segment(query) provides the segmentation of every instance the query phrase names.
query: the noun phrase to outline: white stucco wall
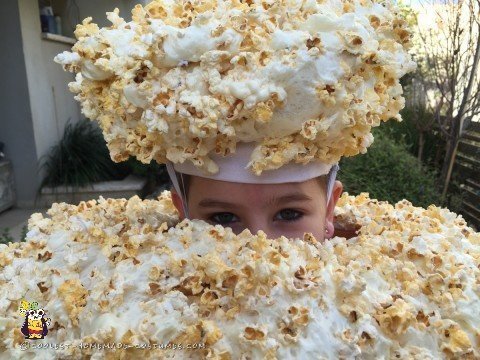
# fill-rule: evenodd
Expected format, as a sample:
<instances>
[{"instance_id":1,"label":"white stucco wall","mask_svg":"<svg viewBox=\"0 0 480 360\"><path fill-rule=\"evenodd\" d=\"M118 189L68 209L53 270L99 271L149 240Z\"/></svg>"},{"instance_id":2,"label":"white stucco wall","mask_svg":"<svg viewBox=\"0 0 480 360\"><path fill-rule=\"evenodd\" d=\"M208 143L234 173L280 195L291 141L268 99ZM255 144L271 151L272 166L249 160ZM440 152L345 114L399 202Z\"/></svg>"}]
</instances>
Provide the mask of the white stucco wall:
<instances>
[{"instance_id":1,"label":"white stucco wall","mask_svg":"<svg viewBox=\"0 0 480 360\"><path fill-rule=\"evenodd\" d=\"M30 207L34 204L36 190L43 174L38 171L38 162L62 136L65 124L68 120L77 121L81 118L80 107L68 90L67 84L74 79L72 74L64 72L61 66L53 62L53 57L60 52L71 49L71 45L42 39L38 0L12 0L11 7L5 7L4 12L5 33L13 30L12 26L7 20L10 15L14 18L21 39L17 41L19 55L15 60L19 64L12 64L13 60L8 58L10 49L5 41L5 66L17 65L19 74L27 75L22 88L14 88L7 81L0 89L5 103L2 107L11 107L11 116L0 123L9 121L8 125L1 125L3 130L0 139L6 143L6 150L13 161L19 190L17 206ZM137 3L146 4L149 0L75 0L79 8L79 21L91 15L100 26L109 26L105 13L118 7L122 16L129 20L131 16L130 11ZM52 5L66 11L67 0L52 0ZM64 35L73 35L73 26L65 27ZM14 114L22 114L21 120L15 118ZM23 99L15 97L17 93L22 93ZM63 22L67 21L67 14L64 15ZM21 157L20 152L27 155ZM55 10L62 15L61 10Z\"/></svg>"},{"instance_id":2,"label":"white stucco wall","mask_svg":"<svg viewBox=\"0 0 480 360\"><path fill-rule=\"evenodd\" d=\"M23 43L30 101L30 108L32 115L36 152L39 159L61 138L64 125L69 118L76 122L80 117L79 105L73 100L73 96L68 92L67 83L73 79L73 75L64 72L61 66L53 62L53 57L58 53L71 48L66 44L42 40L38 4L37 0L18 0Z\"/></svg>"},{"instance_id":3,"label":"white stucco wall","mask_svg":"<svg viewBox=\"0 0 480 360\"><path fill-rule=\"evenodd\" d=\"M76 122L81 118L80 108L78 103L74 98L74 94L68 90L68 83L74 80L74 75L64 71L62 67L53 61L54 56L64 51L71 49L71 45L42 39L42 57L45 68L48 75L47 82L50 90L49 95L44 97L48 101L52 113L50 117L50 128L53 134L54 126L56 131L56 139L60 139L63 133L64 127L67 121Z\"/></svg>"},{"instance_id":4,"label":"white stucco wall","mask_svg":"<svg viewBox=\"0 0 480 360\"><path fill-rule=\"evenodd\" d=\"M120 14L127 21L131 20L131 10L136 4L140 4L144 5L150 2L149 0L75 0L78 7L78 20L74 20L77 13L72 7L67 8L67 2L64 0L52 0L52 5L55 11L61 16L62 22L62 31L65 36L73 37L73 32L75 28L76 22L80 22L87 17L92 17L94 22L101 26L109 26L110 24L106 17L106 12L113 11L116 7L120 10Z\"/></svg>"},{"instance_id":5,"label":"white stucco wall","mask_svg":"<svg viewBox=\"0 0 480 360\"><path fill-rule=\"evenodd\" d=\"M26 206L32 206L38 184L36 173L36 164L37 158L31 114L26 69L22 44L22 35L18 5L16 1L5 1L0 12L0 33L4 34L0 43L0 106L2 113L0 117L0 141L5 143L5 153L13 166L14 177L17 205Z\"/></svg>"}]
</instances>

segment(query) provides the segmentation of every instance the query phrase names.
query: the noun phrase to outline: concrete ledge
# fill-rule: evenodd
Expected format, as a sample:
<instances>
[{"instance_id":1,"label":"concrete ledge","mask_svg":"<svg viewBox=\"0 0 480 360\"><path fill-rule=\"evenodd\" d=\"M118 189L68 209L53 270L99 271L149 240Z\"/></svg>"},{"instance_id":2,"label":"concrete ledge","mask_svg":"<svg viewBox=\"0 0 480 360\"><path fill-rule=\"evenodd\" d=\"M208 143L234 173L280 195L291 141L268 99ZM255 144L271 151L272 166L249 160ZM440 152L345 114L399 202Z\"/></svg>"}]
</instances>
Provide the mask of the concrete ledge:
<instances>
[{"instance_id":1,"label":"concrete ledge","mask_svg":"<svg viewBox=\"0 0 480 360\"><path fill-rule=\"evenodd\" d=\"M57 34L49 33L42 33L42 38L46 40L49 40L67 44L72 45L74 45L75 44L77 40L76 39Z\"/></svg>"},{"instance_id":2,"label":"concrete ledge","mask_svg":"<svg viewBox=\"0 0 480 360\"><path fill-rule=\"evenodd\" d=\"M117 181L111 181L94 183L90 186L79 188L75 188L64 186L60 186L53 188L45 187L47 188L42 189L40 197L37 201L36 205L42 207L50 207L53 202L64 202L72 204L77 204L82 201L97 199L101 196L105 198L129 198L135 195L139 195L146 184L148 180L131 175L128 175L125 179Z\"/></svg>"}]
</instances>

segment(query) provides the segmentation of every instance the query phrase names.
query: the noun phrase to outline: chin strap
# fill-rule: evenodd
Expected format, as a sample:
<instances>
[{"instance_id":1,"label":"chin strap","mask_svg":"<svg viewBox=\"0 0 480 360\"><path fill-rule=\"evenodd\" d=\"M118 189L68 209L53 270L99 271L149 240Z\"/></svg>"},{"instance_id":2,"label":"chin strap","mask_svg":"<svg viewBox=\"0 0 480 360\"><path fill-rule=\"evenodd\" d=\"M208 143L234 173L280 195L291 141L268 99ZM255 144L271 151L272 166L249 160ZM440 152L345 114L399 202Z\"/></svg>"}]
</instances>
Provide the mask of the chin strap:
<instances>
[{"instance_id":1,"label":"chin strap","mask_svg":"<svg viewBox=\"0 0 480 360\"><path fill-rule=\"evenodd\" d=\"M332 196L334 186L337 174L340 168L338 164L334 164L336 165L333 165L329 172L327 182L327 206Z\"/></svg>"},{"instance_id":2,"label":"chin strap","mask_svg":"<svg viewBox=\"0 0 480 360\"><path fill-rule=\"evenodd\" d=\"M180 197L182 202L183 211L184 211L185 218L189 218L188 212L188 208L186 199L185 192L181 190L178 179L176 171L174 170L173 163L171 162L167 162L166 165L167 171L175 189L177 193ZM180 176L182 176L182 185L184 184L183 177L183 176L180 172ZM183 190L185 190L184 187Z\"/></svg>"}]
</instances>

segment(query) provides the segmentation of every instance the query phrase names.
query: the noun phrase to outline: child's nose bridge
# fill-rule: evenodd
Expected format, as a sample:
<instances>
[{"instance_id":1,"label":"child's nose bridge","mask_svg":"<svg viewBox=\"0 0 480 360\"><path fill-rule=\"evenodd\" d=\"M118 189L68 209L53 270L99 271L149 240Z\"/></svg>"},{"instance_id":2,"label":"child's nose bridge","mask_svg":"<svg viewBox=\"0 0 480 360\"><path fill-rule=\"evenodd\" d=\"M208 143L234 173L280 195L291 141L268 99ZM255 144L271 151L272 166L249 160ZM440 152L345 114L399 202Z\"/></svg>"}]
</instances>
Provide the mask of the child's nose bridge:
<instances>
[{"instance_id":1,"label":"child's nose bridge","mask_svg":"<svg viewBox=\"0 0 480 360\"><path fill-rule=\"evenodd\" d=\"M268 238L272 236L273 232L266 216L256 216L255 213L250 213L252 214L249 214L247 219L245 219L244 224L245 222L245 227L249 229L249 230L252 234L256 234L260 230L266 233Z\"/></svg>"},{"instance_id":2,"label":"child's nose bridge","mask_svg":"<svg viewBox=\"0 0 480 360\"><path fill-rule=\"evenodd\" d=\"M248 212L249 220L253 225L257 220L267 222L266 212L271 211L274 203L274 199L278 196L278 192L267 191L261 188L252 188L246 190L243 194L244 204L251 210ZM250 218L255 217L255 213L257 218L250 220ZM262 220L259 219L262 218Z\"/></svg>"}]
</instances>

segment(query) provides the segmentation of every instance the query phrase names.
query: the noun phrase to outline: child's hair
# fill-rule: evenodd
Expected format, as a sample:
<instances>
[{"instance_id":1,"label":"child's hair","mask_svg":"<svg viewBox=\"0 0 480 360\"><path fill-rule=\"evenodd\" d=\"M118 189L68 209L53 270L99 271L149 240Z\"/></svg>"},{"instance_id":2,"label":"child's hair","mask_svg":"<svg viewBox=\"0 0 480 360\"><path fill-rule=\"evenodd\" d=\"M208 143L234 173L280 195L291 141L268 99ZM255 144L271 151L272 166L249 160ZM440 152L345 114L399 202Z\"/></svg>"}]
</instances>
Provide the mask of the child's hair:
<instances>
[{"instance_id":1,"label":"child's hair","mask_svg":"<svg viewBox=\"0 0 480 360\"><path fill-rule=\"evenodd\" d=\"M191 181L191 175L185 174L181 174L177 172L176 173L179 184L180 189L184 191L185 191L187 199L188 199L190 183ZM321 187L322 187L326 192L328 175L321 175L316 178ZM173 184L172 183L171 188L172 189L173 188Z\"/></svg>"}]
</instances>

